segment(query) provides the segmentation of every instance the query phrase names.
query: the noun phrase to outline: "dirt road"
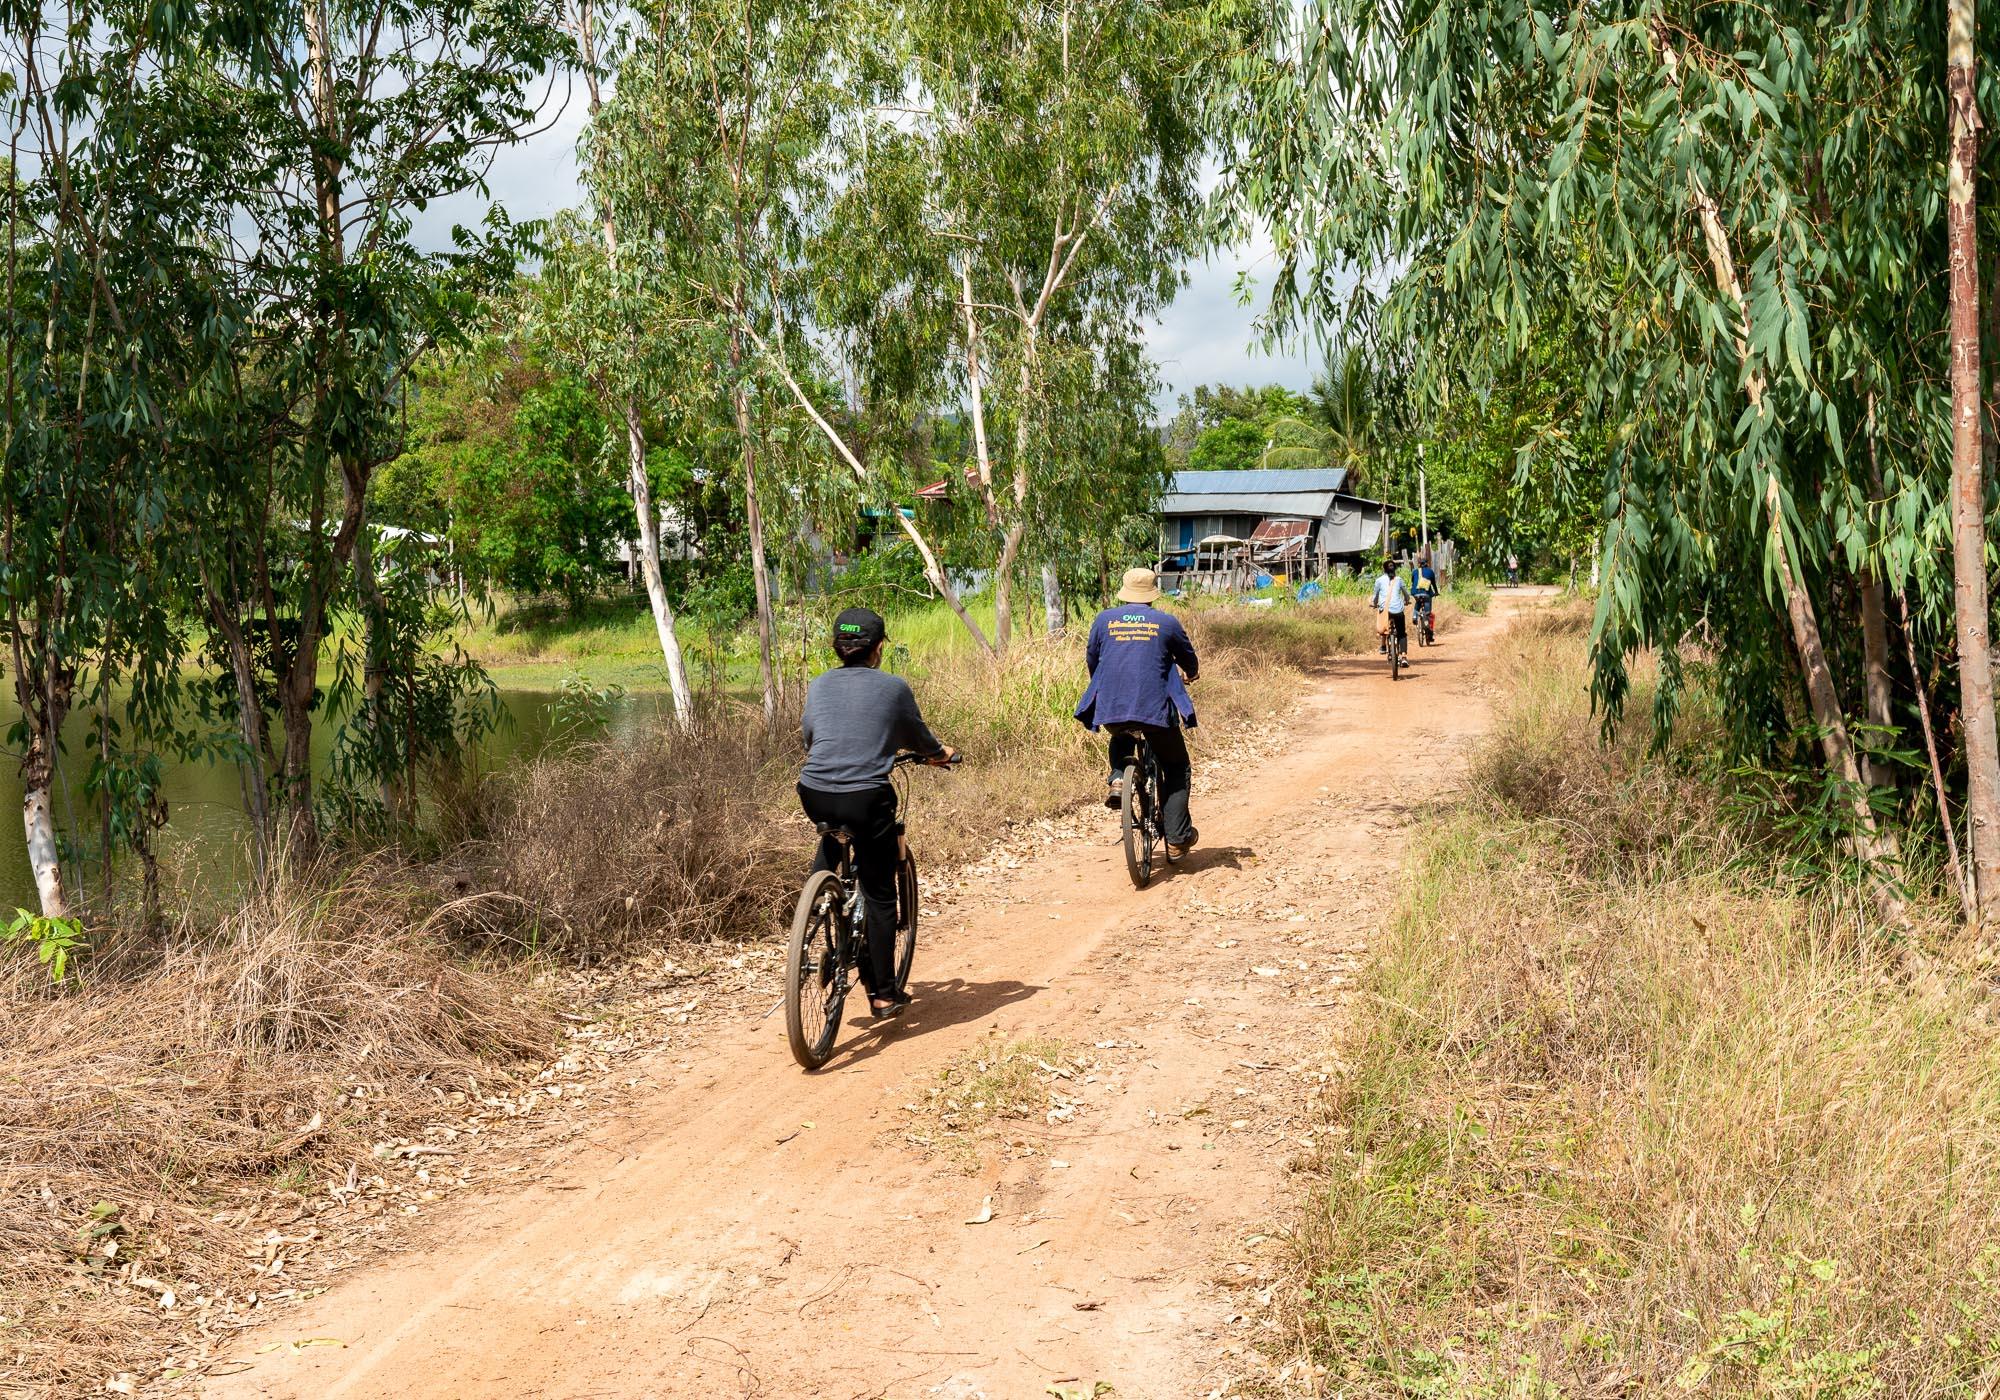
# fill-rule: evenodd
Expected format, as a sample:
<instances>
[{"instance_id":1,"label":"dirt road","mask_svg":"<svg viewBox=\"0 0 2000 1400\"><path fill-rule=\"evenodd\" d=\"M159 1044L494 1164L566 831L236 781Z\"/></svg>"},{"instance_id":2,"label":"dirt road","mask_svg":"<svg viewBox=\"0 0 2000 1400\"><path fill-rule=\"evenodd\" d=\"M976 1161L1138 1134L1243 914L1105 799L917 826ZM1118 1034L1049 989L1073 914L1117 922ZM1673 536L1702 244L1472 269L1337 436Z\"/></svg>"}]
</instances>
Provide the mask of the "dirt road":
<instances>
[{"instance_id":1,"label":"dirt road","mask_svg":"<svg viewBox=\"0 0 2000 1400\"><path fill-rule=\"evenodd\" d=\"M780 1016L728 1026L692 1071L674 1076L533 1188L464 1209L426 1247L365 1270L237 1344L246 1369L208 1383L212 1397L987 1397L1092 1396L1103 1383L1121 1398L1228 1395L1271 1369L1259 1346L1259 1294L1279 1278L1296 1199L1285 1164L1316 1149L1307 1109L1360 952L1393 894L1411 810L1451 784L1487 714L1472 671L1510 608L1503 594L1489 617L1469 619L1392 685L1375 657L1334 662L1278 740L1225 766L1197 761L1198 852L1143 893L1129 887L1108 812L1081 812L1040 847L999 855L925 918L910 1015L882 1032L851 1024L829 1069L807 1077L789 1059ZM937 1070L970 1047L1047 1036L1071 1049L1054 1114L1003 1126L970 1174L909 1144Z\"/></svg>"}]
</instances>

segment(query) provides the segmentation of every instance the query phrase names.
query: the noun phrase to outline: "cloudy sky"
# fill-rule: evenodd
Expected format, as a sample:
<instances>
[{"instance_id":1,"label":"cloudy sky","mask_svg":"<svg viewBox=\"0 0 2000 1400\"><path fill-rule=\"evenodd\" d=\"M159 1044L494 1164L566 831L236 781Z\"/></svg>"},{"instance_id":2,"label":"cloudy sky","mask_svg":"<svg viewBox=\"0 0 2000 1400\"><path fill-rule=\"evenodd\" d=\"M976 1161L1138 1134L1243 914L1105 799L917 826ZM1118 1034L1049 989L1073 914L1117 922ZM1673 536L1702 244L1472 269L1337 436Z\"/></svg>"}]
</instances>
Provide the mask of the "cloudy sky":
<instances>
[{"instance_id":1,"label":"cloudy sky","mask_svg":"<svg viewBox=\"0 0 2000 1400\"><path fill-rule=\"evenodd\" d=\"M1272 355L1259 348L1251 325L1256 308L1239 305L1233 290L1239 270L1269 271L1268 247L1253 243L1224 250L1189 269L1189 284L1159 320L1147 328L1147 340L1165 386L1158 404L1163 417L1171 414L1177 397L1201 383L1261 384L1275 382L1300 391L1308 387L1317 362L1301 350ZM546 217L579 201L574 145L585 118L580 91L564 104L559 93L549 107L550 125L527 141L500 154L488 178L493 196L516 221ZM443 241L453 222L475 223L484 202L466 199L434 207L420 223L419 236L429 235Z\"/></svg>"}]
</instances>

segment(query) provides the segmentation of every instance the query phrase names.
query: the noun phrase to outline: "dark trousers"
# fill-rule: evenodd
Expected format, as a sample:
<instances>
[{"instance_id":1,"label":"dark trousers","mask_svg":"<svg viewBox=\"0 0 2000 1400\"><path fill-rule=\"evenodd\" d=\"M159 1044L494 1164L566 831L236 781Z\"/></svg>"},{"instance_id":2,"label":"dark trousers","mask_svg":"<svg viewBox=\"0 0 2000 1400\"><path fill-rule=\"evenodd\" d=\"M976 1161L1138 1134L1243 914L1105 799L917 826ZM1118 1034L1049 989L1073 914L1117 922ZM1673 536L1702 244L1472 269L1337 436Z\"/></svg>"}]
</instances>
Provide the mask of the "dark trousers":
<instances>
[{"instance_id":1,"label":"dark trousers","mask_svg":"<svg viewBox=\"0 0 2000 1400\"><path fill-rule=\"evenodd\" d=\"M890 785L854 792L825 792L799 784L796 792L809 819L846 829L853 836L855 869L863 896L867 954L859 969L862 981L871 996L887 996L896 990L895 949L897 910L895 879L900 860L896 792ZM838 864L839 846L830 835L822 838L813 870L833 870Z\"/></svg>"},{"instance_id":2,"label":"dark trousers","mask_svg":"<svg viewBox=\"0 0 2000 1400\"><path fill-rule=\"evenodd\" d=\"M1194 834L1189 809L1191 766L1183 732L1179 726L1131 725L1114 730L1110 742L1111 775L1115 779L1123 774L1125 767L1138 761L1140 739L1139 730L1150 745L1160 768L1161 830L1165 840L1176 846L1186 844Z\"/></svg>"},{"instance_id":3,"label":"dark trousers","mask_svg":"<svg viewBox=\"0 0 2000 1400\"><path fill-rule=\"evenodd\" d=\"M1407 651L1407 637L1406 612L1391 612L1387 614L1390 631L1383 637L1381 649L1386 652L1390 637L1402 641Z\"/></svg>"}]
</instances>

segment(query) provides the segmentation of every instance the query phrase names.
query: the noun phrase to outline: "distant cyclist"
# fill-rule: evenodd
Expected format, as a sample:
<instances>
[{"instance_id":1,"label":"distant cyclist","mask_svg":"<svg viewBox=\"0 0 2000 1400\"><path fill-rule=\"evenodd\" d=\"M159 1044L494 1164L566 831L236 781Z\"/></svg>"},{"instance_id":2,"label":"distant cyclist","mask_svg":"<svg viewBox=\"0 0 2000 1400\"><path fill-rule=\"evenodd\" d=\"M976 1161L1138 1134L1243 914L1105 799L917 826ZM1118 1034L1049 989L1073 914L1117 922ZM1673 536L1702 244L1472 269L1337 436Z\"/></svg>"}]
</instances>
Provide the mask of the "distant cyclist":
<instances>
[{"instance_id":1,"label":"distant cyclist","mask_svg":"<svg viewBox=\"0 0 2000 1400\"><path fill-rule=\"evenodd\" d=\"M881 1020L902 1014L910 1000L895 973L896 907L895 875L901 855L896 793L888 778L898 752L909 751L939 765L952 761L956 751L938 741L925 724L910 686L903 678L878 670L887 634L883 618L867 608L841 611L834 624L833 646L841 665L815 678L809 687L801 726L807 754L796 790L808 818L852 833L855 867L863 895L868 956L859 969L874 1015ZM814 870L835 869L839 851L830 835L822 839Z\"/></svg>"},{"instance_id":2,"label":"distant cyclist","mask_svg":"<svg viewBox=\"0 0 2000 1400\"><path fill-rule=\"evenodd\" d=\"M1428 626L1439 590L1438 576L1432 565L1430 553L1426 550L1420 553L1412 571L1410 590L1415 606L1415 614L1420 627Z\"/></svg>"},{"instance_id":3,"label":"distant cyclist","mask_svg":"<svg viewBox=\"0 0 2000 1400\"><path fill-rule=\"evenodd\" d=\"M1120 806L1123 770L1137 759L1141 735L1153 751L1161 771L1161 831L1172 855L1179 856L1199 840L1189 814L1191 768L1183 730L1197 722L1185 683L1198 675L1198 656L1180 620L1156 605L1161 594L1154 571L1135 567L1125 573L1116 603L1093 620L1086 649L1090 680L1074 715L1093 731L1112 727L1107 807Z\"/></svg>"},{"instance_id":4,"label":"distant cyclist","mask_svg":"<svg viewBox=\"0 0 2000 1400\"><path fill-rule=\"evenodd\" d=\"M1393 557L1385 555L1372 595L1371 606L1386 619L1386 626L1380 629L1382 640L1381 650L1386 653L1392 638L1401 643L1407 656L1406 608L1408 600L1408 593L1396 569Z\"/></svg>"}]
</instances>

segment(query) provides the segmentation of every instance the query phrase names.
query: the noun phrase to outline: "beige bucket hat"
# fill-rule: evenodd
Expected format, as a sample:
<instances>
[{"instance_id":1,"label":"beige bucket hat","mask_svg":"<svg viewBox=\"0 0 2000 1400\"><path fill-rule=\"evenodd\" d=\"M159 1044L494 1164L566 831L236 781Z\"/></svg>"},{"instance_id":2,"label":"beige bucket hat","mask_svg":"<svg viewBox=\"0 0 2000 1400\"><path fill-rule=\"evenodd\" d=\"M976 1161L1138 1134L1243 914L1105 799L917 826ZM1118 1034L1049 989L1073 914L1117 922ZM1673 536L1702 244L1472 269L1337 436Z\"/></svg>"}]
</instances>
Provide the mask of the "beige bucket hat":
<instances>
[{"instance_id":1,"label":"beige bucket hat","mask_svg":"<svg viewBox=\"0 0 2000 1400\"><path fill-rule=\"evenodd\" d=\"M1161 593L1155 572L1151 569L1135 567L1127 570L1124 575L1121 586L1116 595L1118 601L1129 603L1150 603L1160 599Z\"/></svg>"}]
</instances>

